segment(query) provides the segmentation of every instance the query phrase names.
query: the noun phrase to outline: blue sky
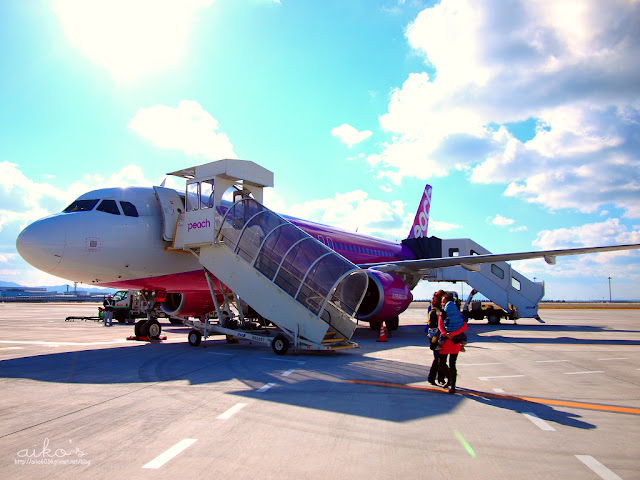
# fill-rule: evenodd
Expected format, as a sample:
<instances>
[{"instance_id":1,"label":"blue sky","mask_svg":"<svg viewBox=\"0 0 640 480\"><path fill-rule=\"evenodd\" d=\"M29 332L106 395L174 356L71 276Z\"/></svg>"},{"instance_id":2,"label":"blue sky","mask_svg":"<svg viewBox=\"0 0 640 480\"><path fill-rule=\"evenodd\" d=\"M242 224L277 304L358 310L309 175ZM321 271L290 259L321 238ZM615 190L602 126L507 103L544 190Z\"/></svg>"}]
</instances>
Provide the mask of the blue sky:
<instances>
[{"instance_id":1,"label":"blue sky","mask_svg":"<svg viewBox=\"0 0 640 480\"><path fill-rule=\"evenodd\" d=\"M630 1L478 1L345 0L337 1L205 0L163 1L30 0L0 3L0 223L0 280L32 285L60 284L60 280L30 268L15 252L15 237L30 221L60 210L85 191L105 186L159 184L167 172L221 158L250 159L274 171L276 187L266 196L267 205L278 211L396 240L407 236L425 182L434 185L429 235L472 238L493 253L640 242L640 55L639 2ZM515 267L524 274L546 282L547 299L608 299L608 279L611 275L614 299L640 299L640 254L619 253L560 259L555 267L537 261L519 262ZM428 296L435 285L422 284L415 296Z\"/></svg>"}]
</instances>

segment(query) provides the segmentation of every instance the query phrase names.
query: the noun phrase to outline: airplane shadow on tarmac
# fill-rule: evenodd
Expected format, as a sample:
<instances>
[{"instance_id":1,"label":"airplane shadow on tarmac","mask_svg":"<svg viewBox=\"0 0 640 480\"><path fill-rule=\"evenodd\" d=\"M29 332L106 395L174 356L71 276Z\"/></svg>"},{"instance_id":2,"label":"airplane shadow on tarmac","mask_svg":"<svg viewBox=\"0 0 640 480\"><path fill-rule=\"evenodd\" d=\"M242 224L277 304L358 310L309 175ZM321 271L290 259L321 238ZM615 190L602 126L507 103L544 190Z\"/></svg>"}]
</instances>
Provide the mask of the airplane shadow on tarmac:
<instances>
[{"instance_id":1,"label":"airplane shadow on tarmac","mask_svg":"<svg viewBox=\"0 0 640 480\"><path fill-rule=\"evenodd\" d=\"M636 346L640 346L640 340L594 337L593 334L631 334L638 335L638 330L622 330L586 325L563 325L541 324L537 325L509 324L492 325L469 323L467 333L470 343L476 344L489 343L535 344L566 345ZM521 333L517 336L504 335L505 330L512 330L516 332L531 332L526 336ZM591 338L578 338L568 335L577 335L579 334L588 334ZM567 334L562 336L552 336L547 334L551 332ZM496 330L500 331L500 334L491 334Z\"/></svg>"},{"instance_id":2,"label":"airplane shadow on tarmac","mask_svg":"<svg viewBox=\"0 0 640 480\"><path fill-rule=\"evenodd\" d=\"M449 395L443 390L427 388L392 388L378 383L394 384L399 387L425 382L428 366L364 356L352 353L322 354L276 357L262 345L228 345L222 340L210 340L205 348L193 348L184 343L146 344L46 354L0 361L0 378L30 379L35 381L68 384L114 385L133 384L153 386L184 379L194 386L214 384L236 379L246 385L246 389L229 392L234 395L301 407L396 422L403 422L450 413L463 401L473 400L519 412L533 412L541 418L576 428L594 428L594 426L580 421L573 415L558 411L549 406L487 396ZM257 393L257 389L269 383L275 384L267 394ZM282 372L293 367L295 374L285 377ZM197 397L199 391L193 390L185 395ZM368 381L375 385L362 385Z\"/></svg>"}]
</instances>

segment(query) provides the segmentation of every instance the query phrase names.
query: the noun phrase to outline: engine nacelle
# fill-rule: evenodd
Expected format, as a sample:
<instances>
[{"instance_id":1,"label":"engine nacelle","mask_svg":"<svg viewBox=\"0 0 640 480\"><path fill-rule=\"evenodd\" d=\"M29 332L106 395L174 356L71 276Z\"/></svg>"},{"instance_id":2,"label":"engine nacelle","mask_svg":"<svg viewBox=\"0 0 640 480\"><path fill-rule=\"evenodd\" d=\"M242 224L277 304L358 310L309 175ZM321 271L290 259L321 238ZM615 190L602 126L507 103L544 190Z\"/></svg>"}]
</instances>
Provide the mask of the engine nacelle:
<instances>
[{"instance_id":1,"label":"engine nacelle","mask_svg":"<svg viewBox=\"0 0 640 480\"><path fill-rule=\"evenodd\" d=\"M162 305L162 311L168 315L175 315L183 317L198 317L206 313L213 311L215 307L210 294L208 293L196 293L192 292L186 293L179 293L173 292L167 294L166 298Z\"/></svg>"},{"instance_id":2,"label":"engine nacelle","mask_svg":"<svg viewBox=\"0 0 640 480\"><path fill-rule=\"evenodd\" d=\"M369 284L364 298L357 312L356 317L360 320L372 323L378 323L395 319L401 313L407 309L414 298L409 288L402 278L396 275L372 269L366 271L369 277Z\"/></svg>"}]
</instances>

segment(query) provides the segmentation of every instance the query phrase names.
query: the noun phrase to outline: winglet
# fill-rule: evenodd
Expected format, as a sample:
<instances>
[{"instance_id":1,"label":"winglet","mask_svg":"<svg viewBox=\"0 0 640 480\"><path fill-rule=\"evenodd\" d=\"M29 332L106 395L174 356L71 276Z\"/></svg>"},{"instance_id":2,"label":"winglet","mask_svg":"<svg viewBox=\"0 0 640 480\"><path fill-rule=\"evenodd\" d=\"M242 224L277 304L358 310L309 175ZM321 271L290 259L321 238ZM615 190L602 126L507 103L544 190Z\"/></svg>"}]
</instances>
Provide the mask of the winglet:
<instances>
[{"instance_id":1,"label":"winglet","mask_svg":"<svg viewBox=\"0 0 640 480\"><path fill-rule=\"evenodd\" d=\"M422 198L419 205L411 230L407 238L419 238L426 237L428 228L430 205L431 201L432 187L428 183L425 187Z\"/></svg>"}]
</instances>

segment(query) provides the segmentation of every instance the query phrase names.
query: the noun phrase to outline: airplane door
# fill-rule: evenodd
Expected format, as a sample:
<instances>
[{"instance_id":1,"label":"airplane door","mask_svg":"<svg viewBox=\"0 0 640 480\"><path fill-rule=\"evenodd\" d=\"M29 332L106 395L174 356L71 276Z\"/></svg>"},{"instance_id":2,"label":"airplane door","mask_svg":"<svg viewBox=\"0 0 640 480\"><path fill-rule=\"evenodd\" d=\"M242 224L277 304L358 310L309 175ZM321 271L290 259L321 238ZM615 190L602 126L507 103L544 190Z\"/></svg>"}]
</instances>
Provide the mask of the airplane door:
<instances>
[{"instance_id":1,"label":"airplane door","mask_svg":"<svg viewBox=\"0 0 640 480\"><path fill-rule=\"evenodd\" d=\"M182 200L175 190L162 187L154 186L154 190L162 211L162 217L163 239L167 241L173 241L176 226L179 214L184 212L184 206Z\"/></svg>"}]
</instances>

